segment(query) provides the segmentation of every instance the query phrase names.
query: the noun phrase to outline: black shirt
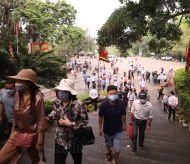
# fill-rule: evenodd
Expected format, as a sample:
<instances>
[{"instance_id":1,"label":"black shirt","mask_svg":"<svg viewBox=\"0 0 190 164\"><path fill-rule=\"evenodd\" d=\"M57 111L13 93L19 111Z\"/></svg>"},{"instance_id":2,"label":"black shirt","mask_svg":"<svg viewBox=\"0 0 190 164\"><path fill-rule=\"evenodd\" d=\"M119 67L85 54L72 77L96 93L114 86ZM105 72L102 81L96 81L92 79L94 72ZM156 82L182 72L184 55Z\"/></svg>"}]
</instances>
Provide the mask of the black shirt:
<instances>
[{"instance_id":1,"label":"black shirt","mask_svg":"<svg viewBox=\"0 0 190 164\"><path fill-rule=\"evenodd\" d=\"M116 134L117 133L121 133L122 131L122 127L123 123L122 119L122 115L126 115L125 106L124 102L121 100L117 99L115 105L112 105L110 104L108 99L107 99L103 101L100 106L99 115L100 117L104 117L103 128L103 132L108 135L112 136Z\"/></svg>"}]
</instances>

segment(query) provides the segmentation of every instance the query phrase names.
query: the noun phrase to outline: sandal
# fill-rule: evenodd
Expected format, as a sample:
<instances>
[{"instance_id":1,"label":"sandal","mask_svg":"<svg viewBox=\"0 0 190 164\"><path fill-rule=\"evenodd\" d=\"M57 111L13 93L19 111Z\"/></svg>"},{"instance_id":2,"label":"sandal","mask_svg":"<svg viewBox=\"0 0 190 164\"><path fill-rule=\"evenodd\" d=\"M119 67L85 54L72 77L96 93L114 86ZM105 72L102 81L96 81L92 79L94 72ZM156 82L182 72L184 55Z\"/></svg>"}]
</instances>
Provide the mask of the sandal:
<instances>
[{"instance_id":1,"label":"sandal","mask_svg":"<svg viewBox=\"0 0 190 164\"><path fill-rule=\"evenodd\" d=\"M109 151L111 152L107 152L105 158L106 161L110 161L112 153L112 150Z\"/></svg>"}]
</instances>

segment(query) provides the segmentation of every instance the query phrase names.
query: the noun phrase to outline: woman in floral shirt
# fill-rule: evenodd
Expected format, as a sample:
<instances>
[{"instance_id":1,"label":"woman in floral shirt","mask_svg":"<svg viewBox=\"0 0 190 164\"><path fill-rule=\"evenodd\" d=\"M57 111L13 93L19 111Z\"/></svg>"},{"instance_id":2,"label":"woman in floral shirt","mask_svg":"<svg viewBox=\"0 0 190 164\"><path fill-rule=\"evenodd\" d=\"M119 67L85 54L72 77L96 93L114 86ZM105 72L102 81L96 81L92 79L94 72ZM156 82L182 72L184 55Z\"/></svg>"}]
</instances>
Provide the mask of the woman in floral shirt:
<instances>
[{"instance_id":1,"label":"woman in floral shirt","mask_svg":"<svg viewBox=\"0 0 190 164\"><path fill-rule=\"evenodd\" d=\"M53 104L53 108L52 112L48 115L48 119L50 120L54 118L56 118L58 123L57 125L55 139L55 149L54 164L64 164L66 163L66 159L68 152L70 152L73 158L74 162L74 164L81 164L82 162L82 144L73 139L73 130L83 126L86 126L88 123L88 117L87 112L85 108L79 100L77 100L76 96L77 92L74 89L74 82L68 79L62 79L58 87L54 88L54 90L56 93L57 98L54 100Z\"/></svg>"}]
</instances>

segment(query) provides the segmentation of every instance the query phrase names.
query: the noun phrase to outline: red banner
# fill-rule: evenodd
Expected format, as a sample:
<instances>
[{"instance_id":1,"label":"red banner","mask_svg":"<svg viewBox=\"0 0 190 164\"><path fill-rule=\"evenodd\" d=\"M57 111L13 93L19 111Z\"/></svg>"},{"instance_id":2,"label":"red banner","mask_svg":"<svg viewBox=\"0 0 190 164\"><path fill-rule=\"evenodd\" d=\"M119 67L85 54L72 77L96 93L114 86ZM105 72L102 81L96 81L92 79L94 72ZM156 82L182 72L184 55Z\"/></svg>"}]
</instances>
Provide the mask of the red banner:
<instances>
[{"instance_id":1,"label":"red banner","mask_svg":"<svg viewBox=\"0 0 190 164\"><path fill-rule=\"evenodd\" d=\"M49 49L49 43L47 42L42 43L36 42L32 43L30 43L31 51L32 52L40 52L45 51Z\"/></svg>"},{"instance_id":2,"label":"red banner","mask_svg":"<svg viewBox=\"0 0 190 164\"><path fill-rule=\"evenodd\" d=\"M189 44L187 48L186 59L185 72L188 72L189 71L190 63L190 41Z\"/></svg>"},{"instance_id":3,"label":"red banner","mask_svg":"<svg viewBox=\"0 0 190 164\"><path fill-rule=\"evenodd\" d=\"M19 36L19 23L17 22L15 26L16 31L16 35Z\"/></svg>"},{"instance_id":4,"label":"red banner","mask_svg":"<svg viewBox=\"0 0 190 164\"><path fill-rule=\"evenodd\" d=\"M99 55L99 60L106 61L104 62L109 62L108 57L108 51L107 53L106 49L103 48L101 51L101 53Z\"/></svg>"}]
</instances>

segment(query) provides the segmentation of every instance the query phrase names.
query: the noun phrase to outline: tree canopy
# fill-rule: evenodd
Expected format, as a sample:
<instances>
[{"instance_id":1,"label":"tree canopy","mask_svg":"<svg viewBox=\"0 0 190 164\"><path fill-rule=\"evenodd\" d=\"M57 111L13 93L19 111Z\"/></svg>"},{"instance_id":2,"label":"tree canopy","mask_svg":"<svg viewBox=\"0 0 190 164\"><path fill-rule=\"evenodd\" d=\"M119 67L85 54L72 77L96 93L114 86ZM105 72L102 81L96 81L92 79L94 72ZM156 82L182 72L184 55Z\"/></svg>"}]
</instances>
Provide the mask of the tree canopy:
<instances>
[{"instance_id":1,"label":"tree canopy","mask_svg":"<svg viewBox=\"0 0 190 164\"><path fill-rule=\"evenodd\" d=\"M122 6L114 11L105 23L98 32L98 37L97 41L100 47L104 47L114 45L125 52L128 48L132 47L132 43L136 42L140 37L150 34L154 36L159 40L164 38L165 40L169 40L174 42L179 41L182 34L182 32L179 27L181 23L182 18L184 18L186 22L190 25L190 0L172 0L174 1L166 0L141 0L137 1L129 0L120 0ZM180 19L177 17L180 16Z\"/></svg>"}]
</instances>

